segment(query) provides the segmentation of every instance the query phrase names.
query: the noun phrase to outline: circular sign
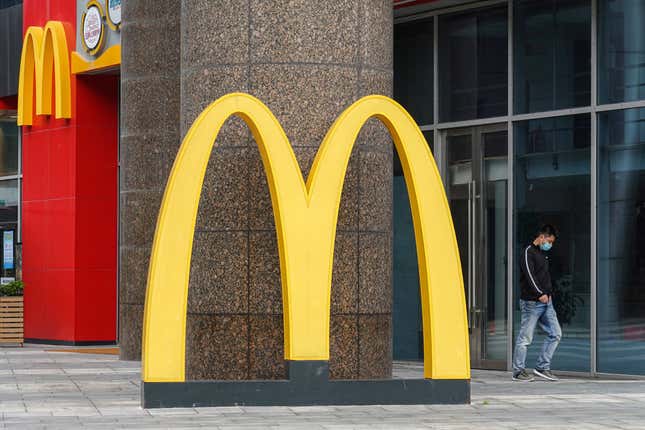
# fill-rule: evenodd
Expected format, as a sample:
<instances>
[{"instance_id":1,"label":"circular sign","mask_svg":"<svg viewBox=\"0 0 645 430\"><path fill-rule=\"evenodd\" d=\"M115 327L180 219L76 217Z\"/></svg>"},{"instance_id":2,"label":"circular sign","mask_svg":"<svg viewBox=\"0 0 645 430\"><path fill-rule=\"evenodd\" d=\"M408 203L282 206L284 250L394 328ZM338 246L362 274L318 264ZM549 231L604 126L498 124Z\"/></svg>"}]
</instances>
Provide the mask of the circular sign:
<instances>
[{"instance_id":1,"label":"circular sign","mask_svg":"<svg viewBox=\"0 0 645 430\"><path fill-rule=\"evenodd\" d=\"M103 37L103 20L102 13L97 4L90 4L83 17L82 24L82 31L83 41L86 48L92 55L97 52L100 47Z\"/></svg>"},{"instance_id":2,"label":"circular sign","mask_svg":"<svg viewBox=\"0 0 645 430\"><path fill-rule=\"evenodd\" d=\"M112 29L117 30L121 23L121 6L122 0L107 0L107 15L110 26Z\"/></svg>"}]
</instances>

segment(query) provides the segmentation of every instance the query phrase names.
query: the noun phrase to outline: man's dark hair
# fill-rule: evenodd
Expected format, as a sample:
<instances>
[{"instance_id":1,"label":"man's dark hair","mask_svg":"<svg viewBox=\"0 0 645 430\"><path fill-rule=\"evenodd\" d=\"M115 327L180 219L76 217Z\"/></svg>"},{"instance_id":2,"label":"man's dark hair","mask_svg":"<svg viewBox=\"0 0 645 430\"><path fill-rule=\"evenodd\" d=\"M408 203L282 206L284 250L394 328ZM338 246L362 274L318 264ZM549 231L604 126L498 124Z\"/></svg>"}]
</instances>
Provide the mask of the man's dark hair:
<instances>
[{"instance_id":1,"label":"man's dark hair","mask_svg":"<svg viewBox=\"0 0 645 430\"><path fill-rule=\"evenodd\" d=\"M558 234L558 232L554 226L550 224L543 224L538 231L536 236L544 235L547 236L553 236L557 238Z\"/></svg>"}]
</instances>

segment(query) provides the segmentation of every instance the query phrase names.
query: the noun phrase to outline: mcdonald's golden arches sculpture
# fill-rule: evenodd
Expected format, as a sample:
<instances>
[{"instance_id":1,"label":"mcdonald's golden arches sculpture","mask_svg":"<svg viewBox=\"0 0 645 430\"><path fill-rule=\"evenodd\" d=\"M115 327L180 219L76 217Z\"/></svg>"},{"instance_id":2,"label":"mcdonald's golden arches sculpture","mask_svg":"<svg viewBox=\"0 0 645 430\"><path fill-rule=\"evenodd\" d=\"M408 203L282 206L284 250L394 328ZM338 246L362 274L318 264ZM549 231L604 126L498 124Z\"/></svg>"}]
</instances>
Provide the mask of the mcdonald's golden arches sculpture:
<instances>
[{"instance_id":1,"label":"mcdonald's golden arches sculpture","mask_svg":"<svg viewBox=\"0 0 645 430\"><path fill-rule=\"evenodd\" d=\"M248 94L234 93L222 97L206 108L196 120L184 139L168 181L158 219L149 268L143 335L143 383L185 382L185 343L187 300L193 236L203 180L214 141L224 122L232 115L238 115L248 124L259 147L269 186L274 213L281 268L284 325L285 359L292 362L325 361L329 360L329 329L332 270L337 217L348 162L357 134L369 118L376 117L387 126L402 163L413 215L419 270L424 338L424 377L433 380L469 380L470 374L467 319L461 266L451 215L438 170L426 141L411 116L396 102L386 97L375 95L362 98L346 109L333 124L320 147L306 183L285 133L276 118L262 102Z\"/></svg>"}]
</instances>

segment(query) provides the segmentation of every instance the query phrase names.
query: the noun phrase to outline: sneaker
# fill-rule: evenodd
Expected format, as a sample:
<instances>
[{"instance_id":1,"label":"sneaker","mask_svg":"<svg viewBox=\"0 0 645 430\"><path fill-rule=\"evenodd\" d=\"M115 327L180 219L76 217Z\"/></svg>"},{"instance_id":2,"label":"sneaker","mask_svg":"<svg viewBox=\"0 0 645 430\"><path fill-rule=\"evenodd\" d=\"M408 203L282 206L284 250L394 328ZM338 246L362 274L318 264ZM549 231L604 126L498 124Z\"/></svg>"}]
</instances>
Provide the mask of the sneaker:
<instances>
[{"instance_id":1,"label":"sneaker","mask_svg":"<svg viewBox=\"0 0 645 430\"><path fill-rule=\"evenodd\" d=\"M557 377L549 370L534 369L533 372L535 375L547 380L552 381L557 381L560 379Z\"/></svg>"},{"instance_id":2,"label":"sneaker","mask_svg":"<svg viewBox=\"0 0 645 430\"><path fill-rule=\"evenodd\" d=\"M512 379L515 381L530 382L534 381L534 377L529 374L524 370L520 371L522 372L514 373Z\"/></svg>"}]
</instances>

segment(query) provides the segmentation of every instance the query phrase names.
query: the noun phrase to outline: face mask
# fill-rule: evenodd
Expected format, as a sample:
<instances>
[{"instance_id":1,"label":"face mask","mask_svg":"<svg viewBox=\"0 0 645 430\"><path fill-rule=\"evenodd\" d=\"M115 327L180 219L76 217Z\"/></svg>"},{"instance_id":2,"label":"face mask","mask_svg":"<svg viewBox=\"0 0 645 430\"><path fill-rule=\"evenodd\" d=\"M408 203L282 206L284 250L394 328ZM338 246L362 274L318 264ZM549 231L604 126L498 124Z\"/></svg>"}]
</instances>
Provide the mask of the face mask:
<instances>
[{"instance_id":1,"label":"face mask","mask_svg":"<svg viewBox=\"0 0 645 430\"><path fill-rule=\"evenodd\" d=\"M543 251L548 251L552 248L552 244L549 242L545 242L540 245L540 249Z\"/></svg>"}]
</instances>

